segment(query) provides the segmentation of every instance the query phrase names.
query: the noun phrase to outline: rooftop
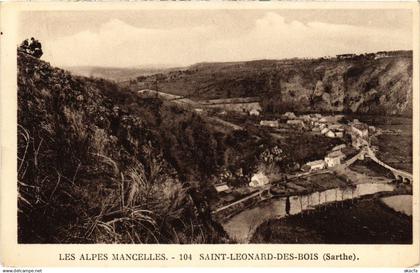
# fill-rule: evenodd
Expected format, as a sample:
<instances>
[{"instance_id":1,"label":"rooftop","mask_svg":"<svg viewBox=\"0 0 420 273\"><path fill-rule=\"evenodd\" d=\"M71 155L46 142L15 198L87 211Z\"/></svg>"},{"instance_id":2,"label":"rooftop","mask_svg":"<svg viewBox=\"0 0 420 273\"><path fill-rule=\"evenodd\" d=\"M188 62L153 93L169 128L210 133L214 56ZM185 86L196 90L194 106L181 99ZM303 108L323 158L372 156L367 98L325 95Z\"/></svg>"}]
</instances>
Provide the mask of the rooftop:
<instances>
[{"instance_id":1,"label":"rooftop","mask_svg":"<svg viewBox=\"0 0 420 273\"><path fill-rule=\"evenodd\" d=\"M344 153L342 152L340 151L342 150L336 150L336 151L329 153L326 157L332 158L341 157L345 157Z\"/></svg>"},{"instance_id":2,"label":"rooftop","mask_svg":"<svg viewBox=\"0 0 420 273\"><path fill-rule=\"evenodd\" d=\"M322 160L319 160L313 161L306 163L306 165L313 166L315 165L324 164L324 160L320 159Z\"/></svg>"}]
</instances>

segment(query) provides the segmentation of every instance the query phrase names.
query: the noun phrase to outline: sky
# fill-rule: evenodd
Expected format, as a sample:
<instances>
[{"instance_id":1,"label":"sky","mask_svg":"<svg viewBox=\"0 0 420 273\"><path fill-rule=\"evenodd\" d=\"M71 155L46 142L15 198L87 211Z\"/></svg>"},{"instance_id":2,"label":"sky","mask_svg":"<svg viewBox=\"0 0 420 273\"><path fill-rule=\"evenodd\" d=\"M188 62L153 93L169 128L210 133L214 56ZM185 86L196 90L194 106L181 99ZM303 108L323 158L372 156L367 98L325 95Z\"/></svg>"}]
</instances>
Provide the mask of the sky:
<instances>
[{"instance_id":1,"label":"sky","mask_svg":"<svg viewBox=\"0 0 420 273\"><path fill-rule=\"evenodd\" d=\"M298 57L314 57L331 56L344 53L359 53L389 50L412 49L411 11L402 9L394 10L258 10L146 10L124 11L27 11L20 14L18 36L20 40L34 36L42 43L44 54L42 58L57 66L94 66L117 67L167 66L184 66L202 62L241 61L260 59L278 59Z\"/></svg>"}]
</instances>

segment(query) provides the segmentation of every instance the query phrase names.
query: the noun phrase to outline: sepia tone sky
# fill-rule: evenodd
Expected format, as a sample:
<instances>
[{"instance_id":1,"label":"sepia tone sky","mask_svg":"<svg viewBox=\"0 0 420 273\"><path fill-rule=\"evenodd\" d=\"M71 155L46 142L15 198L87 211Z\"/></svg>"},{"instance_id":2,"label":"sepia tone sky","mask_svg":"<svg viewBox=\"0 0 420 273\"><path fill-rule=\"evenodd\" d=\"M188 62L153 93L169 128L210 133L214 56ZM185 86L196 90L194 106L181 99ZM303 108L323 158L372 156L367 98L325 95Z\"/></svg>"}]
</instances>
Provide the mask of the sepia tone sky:
<instances>
[{"instance_id":1,"label":"sepia tone sky","mask_svg":"<svg viewBox=\"0 0 420 273\"><path fill-rule=\"evenodd\" d=\"M412 49L411 10L364 10L356 9L352 10L150 10L124 11L52 11L44 12L40 11L22 12L19 21L19 40L34 36L42 42L44 53L43 59L57 66L77 66L81 65L119 67L131 67L153 65L165 65L169 66L188 65L199 62L222 61L236 61L260 59L277 59L297 57L312 57L331 56L342 53L359 53L386 50Z\"/></svg>"}]
</instances>

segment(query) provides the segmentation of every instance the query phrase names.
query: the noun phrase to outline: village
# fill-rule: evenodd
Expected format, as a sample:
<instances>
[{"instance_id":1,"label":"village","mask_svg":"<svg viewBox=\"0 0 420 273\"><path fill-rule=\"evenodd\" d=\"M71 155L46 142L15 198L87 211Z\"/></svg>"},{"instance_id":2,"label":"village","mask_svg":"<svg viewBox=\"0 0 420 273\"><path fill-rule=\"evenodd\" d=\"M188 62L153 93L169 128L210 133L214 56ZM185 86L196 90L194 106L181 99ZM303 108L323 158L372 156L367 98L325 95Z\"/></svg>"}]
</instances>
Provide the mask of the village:
<instances>
[{"instance_id":1,"label":"village","mask_svg":"<svg viewBox=\"0 0 420 273\"><path fill-rule=\"evenodd\" d=\"M340 187L352 187L360 183L368 183L382 178L361 174L349 167L358 160L361 165L365 164L365 156L369 157L368 161L375 159L374 168L380 169L379 176L386 177L399 172L376 158L377 147L371 144L371 139L387 131L365 123L348 115L338 114L302 113L287 112L276 115L265 113L262 109L259 99L255 97L241 98L219 99L195 101L187 97L173 95L149 89L137 91L141 97L157 97L174 102L183 107L191 109L199 115L204 117L218 126L227 128L228 130L248 132L256 139L264 138L273 145L260 154L255 172L251 174L245 174L242 168L236 166L232 169L222 168L213 181L213 189L207 200L216 219L223 221L248 208L255 206L260 202L275 197L284 197ZM300 147L304 154L316 150L323 150L325 154L316 153L320 156L300 163L295 162L286 156L281 146L274 144L281 141L287 146L291 146L285 141L295 139L295 147ZM281 161L291 163L293 168L281 168L275 164ZM411 181L410 174L403 173L402 176L394 175L407 183ZM311 137L311 141L307 143L305 138L300 139L305 136ZM313 139L324 140L323 143L314 142Z\"/></svg>"},{"instance_id":2,"label":"village","mask_svg":"<svg viewBox=\"0 0 420 273\"><path fill-rule=\"evenodd\" d=\"M339 139L341 144L336 145L325 154L323 158L307 162L294 172L272 175L264 170L260 170L252 175L246 186L234 187L225 182L215 184L214 188L218 194L218 202L215 202L214 211L221 212L221 208L229 208L228 213L221 213L225 216L233 215L235 211L230 204L239 204L240 200L245 200L248 206L252 203L252 197L259 197L261 192L265 192L275 196L286 196L298 193L309 192L315 188L324 189L334 186L342 186L347 183L352 184L343 174L343 170L358 159L364 160L364 151L370 144L370 136L380 134L380 129L368 125L356 119L344 121L344 115L322 115L317 113L297 115L292 112L287 112L276 119L259 119L258 127L270 130L273 135L289 130L304 131L311 134L315 134L323 137ZM280 155L282 151L277 145L271 152L271 157ZM260 116L260 112L252 108L247 115L252 116ZM230 174L224 174L220 180L224 180ZM239 211L244 206L236 206Z\"/></svg>"}]
</instances>

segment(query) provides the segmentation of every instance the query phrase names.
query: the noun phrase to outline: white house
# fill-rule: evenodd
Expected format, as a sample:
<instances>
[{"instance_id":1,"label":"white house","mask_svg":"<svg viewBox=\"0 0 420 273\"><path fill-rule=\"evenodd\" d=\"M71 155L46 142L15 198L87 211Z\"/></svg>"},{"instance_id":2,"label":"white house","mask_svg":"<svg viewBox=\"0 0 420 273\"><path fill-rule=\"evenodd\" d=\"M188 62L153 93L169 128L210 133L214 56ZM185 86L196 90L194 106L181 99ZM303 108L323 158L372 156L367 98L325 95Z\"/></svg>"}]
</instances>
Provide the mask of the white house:
<instances>
[{"instance_id":1,"label":"white house","mask_svg":"<svg viewBox=\"0 0 420 273\"><path fill-rule=\"evenodd\" d=\"M306 171L320 170L325 168L325 161L323 160L315 160L317 161L308 162L301 168L304 169Z\"/></svg>"},{"instance_id":2,"label":"white house","mask_svg":"<svg viewBox=\"0 0 420 273\"><path fill-rule=\"evenodd\" d=\"M296 115L292 112L286 112L283 116L288 118L289 119L295 119L296 117Z\"/></svg>"},{"instance_id":3,"label":"white house","mask_svg":"<svg viewBox=\"0 0 420 273\"><path fill-rule=\"evenodd\" d=\"M343 138L344 137L344 133L342 132L335 132L336 137L339 138Z\"/></svg>"},{"instance_id":4,"label":"white house","mask_svg":"<svg viewBox=\"0 0 420 273\"><path fill-rule=\"evenodd\" d=\"M327 166L328 167L333 167L338 165L342 163L341 162L345 157L345 155L340 151L342 150L337 150L327 155L324 159Z\"/></svg>"},{"instance_id":5,"label":"white house","mask_svg":"<svg viewBox=\"0 0 420 273\"><path fill-rule=\"evenodd\" d=\"M336 136L334 132L330 130L328 130L328 132L324 135L331 138L335 138L335 136Z\"/></svg>"},{"instance_id":6,"label":"white house","mask_svg":"<svg viewBox=\"0 0 420 273\"><path fill-rule=\"evenodd\" d=\"M267 176L262 172L258 172L252 176L251 181L249 184L250 187L260 187L265 185L269 183L269 180Z\"/></svg>"},{"instance_id":7,"label":"white house","mask_svg":"<svg viewBox=\"0 0 420 273\"><path fill-rule=\"evenodd\" d=\"M279 125L279 122L276 120L261 120L260 123L261 126L276 127L280 126Z\"/></svg>"},{"instance_id":8,"label":"white house","mask_svg":"<svg viewBox=\"0 0 420 273\"><path fill-rule=\"evenodd\" d=\"M260 115L260 111L259 110L254 108L253 110L252 108L249 112L249 114L255 116L259 116Z\"/></svg>"},{"instance_id":9,"label":"white house","mask_svg":"<svg viewBox=\"0 0 420 273\"><path fill-rule=\"evenodd\" d=\"M367 137L369 132L368 131L368 126L366 124L360 123L355 123L357 124L352 124L351 127L352 132L358 136L363 138Z\"/></svg>"},{"instance_id":10,"label":"white house","mask_svg":"<svg viewBox=\"0 0 420 273\"><path fill-rule=\"evenodd\" d=\"M230 190L229 186L225 183L221 183L223 184L218 184L214 185L215 188L218 193L225 192L229 191Z\"/></svg>"},{"instance_id":11,"label":"white house","mask_svg":"<svg viewBox=\"0 0 420 273\"><path fill-rule=\"evenodd\" d=\"M325 134L330 131L329 130L328 128L324 128L321 130L321 134Z\"/></svg>"},{"instance_id":12,"label":"white house","mask_svg":"<svg viewBox=\"0 0 420 273\"><path fill-rule=\"evenodd\" d=\"M297 119L289 119L291 120L287 120L287 124L299 127L300 128L301 128L305 127L305 123L301 120Z\"/></svg>"}]
</instances>

